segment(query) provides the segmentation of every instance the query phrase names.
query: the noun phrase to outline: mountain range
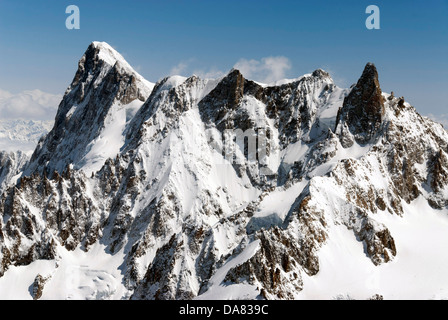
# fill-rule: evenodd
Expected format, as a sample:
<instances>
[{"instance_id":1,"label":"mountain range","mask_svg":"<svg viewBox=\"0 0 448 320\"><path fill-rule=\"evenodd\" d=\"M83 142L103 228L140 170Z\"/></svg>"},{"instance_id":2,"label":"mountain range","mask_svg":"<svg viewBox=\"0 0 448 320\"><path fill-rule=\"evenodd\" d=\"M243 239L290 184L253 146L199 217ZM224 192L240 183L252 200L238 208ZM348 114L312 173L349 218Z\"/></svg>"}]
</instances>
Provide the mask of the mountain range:
<instances>
[{"instance_id":1,"label":"mountain range","mask_svg":"<svg viewBox=\"0 0 448 320\"><path fill-rule=\"evenodd\" d=\"M367 63L357 83L348 88L337 88L329 73L320 69L292 80L270 85L249 80L236 68L217 79L171 76L152 83L144 79L106 42L92 42L81 58L73 80L62 98L52 127L29 157L2 156L0 174L0 299L166 299L433 299L448 298L448 260L446 231L448 227L448 133L442 125L422 116L402 97L382 92L377 69L373 63Z\"/></svg>"}]
</instances>

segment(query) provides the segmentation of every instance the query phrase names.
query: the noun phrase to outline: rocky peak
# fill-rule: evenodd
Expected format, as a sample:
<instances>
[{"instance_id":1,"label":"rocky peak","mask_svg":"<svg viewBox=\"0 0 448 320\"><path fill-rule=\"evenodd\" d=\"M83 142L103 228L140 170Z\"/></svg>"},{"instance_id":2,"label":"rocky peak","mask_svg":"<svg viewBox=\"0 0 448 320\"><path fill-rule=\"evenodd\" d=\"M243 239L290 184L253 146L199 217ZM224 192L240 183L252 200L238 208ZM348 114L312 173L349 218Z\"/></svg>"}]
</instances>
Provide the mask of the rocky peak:
<instances>
[{"instance_id":1,"label":"rocky peak","mask_svg":"<svg viewBox=\"0 0 448 320\"><path fill-rule=\"evenodd\" d=\"M86 81L89 74L96 73L96 71L100 69L105 64L104 60L100 59L99 56L100 49L98 48L92 43L89 46L84 54L78 63L78 68L74 78L71 85L67 90L67 92L71 91L74 88L80 83Z\"/></svg>"},{"instance_id":2,"label":"rocky peak","mask_svg":"<svg viewBox=\"0 0 448 320\"><path fill-rule=\"evenodd\" d=\"M123 69L124 69L129 73L135 74L141 80L143 79L126 61L121 54L120 54L108 44L104 42L92 42L88 47L83 56L78 63L78 69L74 78L73 82L71 86L76 86L79 82L86 81L86 75L95 73L103 68L112 67L117 63L121 64Z\"/></svg>"},{"instance_id":3,"label":"rocky peak","mask_svg":"<svg viewBox=\"0 0 448 320\"><path fill-rule=\"evenodd\" d=\"M24 174L30 175L37 170L41 173L45 170L51 176L54 171L62 172L69 163L76 164L83 159L93 147L92 143L99 137L107 122L126 123L126 112L118 113L119 109L135 108L133 102L142 104L149 97L154 85L146 80L133 69L119 53L106 43L102 42L92 42L78 63L78 69L59 106L56 117L54 126L45 139L37 147Z\"/></svg>"},{"instance_id":4,"label":"rocky peak","mask_svg":"<svg viewBox=\"0 0 448 320\"><path fill-rule=\"evenodd\" d=\"M330 78L330 74L322 69L316 69L312 74L313 77L320 78Z\"/></svg>"},{"instance_id":5,"label":"rocky peak","mask_svg":"<svg viewBox=\"0 0 448 320\"><path fill-rule=\"evenodd\" d=\"M373 136L380 126L385 112L384 107L384 101L378 78L378 73L374 63L367 63L363 72L360 78L349 94L344 100L343 106L338 115L337 124L342 132L341 140L344 147L349 147L353 144L353 140L347 137L347 132L344 132L344 126L354 136L354 140L361 144L367 143Z\"/></svg>"},{"instance_id":6,"label":"rocky peak","mask_svg":"<svg viewBox=\"0 0 448 320\"><path fill-rule=\"evenodd\" d=\"M108 77L115 83L123 81L126 85L120 85L119 89L116 93L116 99L125 104L135 99L138 99L144 102L148 97L154 85L146 80L134 70L118 52L114 50L111 46L104 42L92 42L78 63L78 69L72 82L65 93L75 95L77 101L82 102L86 96L86 94L91 86L95 87L99 86L104 79Z\"/></svg>"},{"instance_id":7,"label":"rocky peak","mask_svg":"<svg viewBox=\"0 0 448 320\"><path fill-rule=\"evenodd\" d=\"M238 105L242 98L244 93L244 89L245 79L240 71L236 69L232 69L221 81L216 87L210 94L210 97L222 101L226 101L226 107L230 109L234 109Z\"/></svg>"},{"instance_id":8,"label":"rocky peak","mask_svg":"<svg viewBox=\"0 0 448 320\"><path fill-rule=\"evenodd\" d=\"M233 68L219 83L199 104L199 108L203 121L206 123L214 122L218 125L229 110L233 110L237 108L244 96L244 91L245 79L239 70Z\"/></svg>"}]
</instances>

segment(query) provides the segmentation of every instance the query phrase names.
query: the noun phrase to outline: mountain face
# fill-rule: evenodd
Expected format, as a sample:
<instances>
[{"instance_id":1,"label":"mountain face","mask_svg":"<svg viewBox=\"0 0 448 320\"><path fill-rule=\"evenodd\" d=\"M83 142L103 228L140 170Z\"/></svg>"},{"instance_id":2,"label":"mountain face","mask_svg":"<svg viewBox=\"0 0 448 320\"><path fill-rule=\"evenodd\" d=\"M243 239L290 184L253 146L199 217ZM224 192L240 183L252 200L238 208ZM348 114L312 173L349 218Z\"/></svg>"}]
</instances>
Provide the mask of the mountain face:
<instances>
[{"instance_id":1,"label":"mountain face","mask_svg":"<svg viewBox=\"0 0 448 320\"><path fill-rule=\"evenodd\" d=\"M348 96L344 99L343 108L338 116L338 123L345 123L349 126L341 128L341 141L345 148L352 146L354 141L360 144L368 143L381 124L385 113L384 104L384 100L378 79L378 74L374 65L368 62L362 75L357 84L353 88ZM346 127L351 134L345 134ZM352 137L355 139L350 139Z\"/></svg>"},{"instance_id":2,"label":"mountain face","mask_svg":"<svg viewBox=\"0 0 448 320\"><path fill-rule=\"evenodd\" d=\"M19 273L25 289L22 297L38 299L256 299L292 299L325 297L325 287L334 282L329 294L350 294L363 299L379 294L397 297L387 280L398 270L403 283L409 283L405 270L419 270L412 257L422 258L414 236L405 238L412 226L429 225L434 227L431 235L419 233L419 246L431 246L431 265L443 266L447 259L436 249L447 244L446 237L432 243L431 236L445 233L448 199L448 134L441 125L422 117L403 99L381 92L376 66L367 64L357 84L349 89L338 88L328 73L320 69L293 81L276 86L263 85L247 79L235 68L220 79L209 80L172 76L151 84L134 71L115 50L105 43L93 42L80 60L78 70L59 107L53 129L40 142L16 183L2 193L0 207L0 288L14 282ZM384 275L385 282L349 287L340 286L354 283L345 275L353 270L365 280ZM448 278L439 272L437 283L447 289Z\"/></svg>"},{"instance_id":3,"label":"mountain face","mask_svg":"<svg viewBox=\"0 0 448 320\"><path fill-rule=\"evenodd\" d=\"M70 165L77 169L88 167L94 169L103 164L106 158L116 156L118 146L121 142L121 132L126 123L149 96L153 86L134 71L118 52L105 43L94 42L89 47L79 62L78 69L72 83L67 90L57 112L54 127L42 142L41 141L32 156L26 174L30 174L34 172L45 173L50 176L56 171L62 172ZM106 135L107 139L102 138Z\"/></svg>"}]
</instances>

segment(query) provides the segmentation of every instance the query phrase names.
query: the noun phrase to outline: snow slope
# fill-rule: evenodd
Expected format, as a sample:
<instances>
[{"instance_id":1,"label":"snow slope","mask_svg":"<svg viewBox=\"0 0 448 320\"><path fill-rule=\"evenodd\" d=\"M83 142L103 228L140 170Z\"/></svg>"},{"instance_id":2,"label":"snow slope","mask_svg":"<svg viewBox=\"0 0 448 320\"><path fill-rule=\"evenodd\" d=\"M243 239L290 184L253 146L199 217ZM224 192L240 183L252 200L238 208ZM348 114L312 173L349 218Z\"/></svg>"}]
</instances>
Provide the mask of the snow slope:
<instances>
[{"instance_id":1,"label":"snow slope","mask_svg":"<svg viewBox=\"0 0 448 320\"><path fill-rule=\"evenodd\" d=\"M448 299L448 279L444 271L448 266L448 259L444 253L448 247L448 239L446 235L446 230L448 226L448 213L446 209L442 211L432 209L422 197L409 204L404 203L405 214L401 217L385 212L378 213L375 217L378 221L388 226L397 243L397 255L392 262L379 266L373 265L370 260L363 252L363 244L350 237L350 231L339 225L332 225L329 234L330 241L321 249L320 256L321 271L312 277L304 277L304 289L297 295L296 299L349 299L364 300L372 297L377 294L382 295L385 300L409 300Z\"/></svg>"},{"instance_id":2,"label":"snow slope","mask_svg":"<svg viewBox=\"0 0 448 320\"><path fill-rule=\"evenodd\" d=\"M39 275L47 279L45 285L45 289L42 294L41 299L46 300L117 300L126 298L129 294L127 289L123 286L120 266L123 260L123 254L117 254L113 256L107 253L106 248L97 243L89 252L85 252L79 249L70 252L61 248L59 253L61 257L57 260L42 260L36 261L26 266L14 267L4 277L0 278L0 288L14 288L14 290L0 290L0 300L33 300L33 285L35 278Z\"/></svg>"}]
</instances>

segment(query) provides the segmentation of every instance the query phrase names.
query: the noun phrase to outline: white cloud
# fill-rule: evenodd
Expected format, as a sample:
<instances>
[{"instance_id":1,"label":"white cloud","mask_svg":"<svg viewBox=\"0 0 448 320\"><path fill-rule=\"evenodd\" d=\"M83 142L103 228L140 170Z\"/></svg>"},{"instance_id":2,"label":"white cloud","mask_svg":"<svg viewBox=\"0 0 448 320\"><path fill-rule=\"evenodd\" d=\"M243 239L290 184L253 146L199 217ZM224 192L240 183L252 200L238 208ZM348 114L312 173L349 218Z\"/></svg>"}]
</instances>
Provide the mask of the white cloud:
<instances>
[{"instance_id":1,"label":"white cloud","mask_svg":"<svg viewBox=\"0 0 448 320\"><path fill-rule=\"evenodd\" d=\"M0 100L3 99L8 98L12 96L12 94L7 91L5 91L0 89Z\"/></svg>"},{"instance_id":2,"label":"white cloud","mask_svg":"<svg viewBox=\"0 0 448 320\"><path fill-rule=\"evenodd\" d=\"M257 81L266 83L270 83L287 78L286 77L286 73L291 69L291 63L289 59L283 56L273 56L269 57L265 57L259 60L252 59L248 60L243 58L238 61L233 67L239 70L246 78ZM180 62L171 69L169 75L180 75L187 76L194 74L203 79L215 79L221 77L227 73L215 67L207 68L199 68L193 69L192 65L194 58L189 60Z\"/></svg>"},{"instance_id":3,"label":"white cloud","mask_svg":"<svg viewBox=\"0 0 448 320\"><path fill-rule=\"evenodd\" d=\"M43 92L39 90L25 91L17 94L13 94L6 91L0 90L0 119L14 119L37 120L53 120L56 114L57 109L63 95L56 95Z\"/></svg>"},{"instance_id":4,"label":"white cloud","mask_svg":"<svg viewBox=\"0 0 448 320\"><path fill-rule=\"evenodd\" d=\"M183 73L187 70L188 66L189 65L185 62L180 62L180 63L173 67L171 69L169 74L172 75L183 75Z\"/></svg>"},{"instance_id":5,"label":"white cloud","mask_svg":"<svg viewBox=\"0 0 448 320\"><path fill-rule=\"evenodd\" d=\"M259 60L255 60L240 59L233 67L237 69L247 78L265 83L269 83L286 78L286 72L291 69L291 63L289 59L283 56L278 56L274 57L266 57Z\"/></svg>"},{"instance_id":6,"label":"white cloud","mask_svg":"<svg viewBox=\"0 0 448 320\"><path fill-rule=\"evenodd\" d=\"M189 59L191 60L179 62L176 66L172 67L169 74L174 75L189 76L193 74L203 79L215 79L220 77L224 75L226 73L222 71L217 69L218 68L213 67L209 69L196 69L192 72L191 73L192 68L191 65L193 61L194 63L194 59Z\"/></svg>"},{"instance_id":7,"label":"white cloud","mask_svg":"<svg viewBox=\"0 0 448 320\"><path fill-rule=\"evenodd\" d=\"M199 78L204 79L216 79L225 75L225 72L222 71L215 68L211 68L210 70L196 70L192 73L198 76Z\"/></svg>"}]
</instances>

